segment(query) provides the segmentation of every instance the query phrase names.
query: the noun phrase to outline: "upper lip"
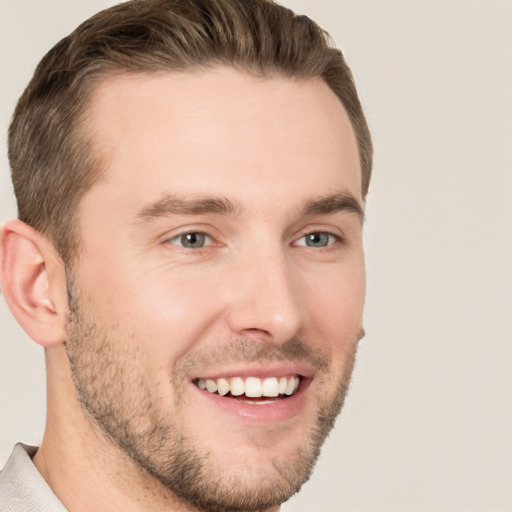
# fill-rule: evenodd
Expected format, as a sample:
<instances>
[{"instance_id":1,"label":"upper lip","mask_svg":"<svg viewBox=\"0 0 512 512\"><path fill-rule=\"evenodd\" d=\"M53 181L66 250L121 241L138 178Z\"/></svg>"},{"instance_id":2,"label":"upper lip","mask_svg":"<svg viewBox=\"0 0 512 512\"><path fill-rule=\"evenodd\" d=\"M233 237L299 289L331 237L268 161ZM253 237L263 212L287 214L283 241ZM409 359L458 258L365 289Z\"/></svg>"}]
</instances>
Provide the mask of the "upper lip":
<instances>
[{"instance_id":1,"label":"upper lip","mask_svg":"<svg viewBox=\"0 0 512 512\"><path fill-rule=\"evenodd\" d=\"M199 378L215 380L221 378L246 377L255 377L263 379L270 377L283 377L293 375L299 375L303 377L310 378L314 376L316 370L311 366L306 363L289 361L280 361L278 362L270 362L267 364L260 364L246 363L236 366L232 366L228 368L220 368L216 369L210 368L201 373L195 374L192 380Z\"/></svg>"}]
</instances>

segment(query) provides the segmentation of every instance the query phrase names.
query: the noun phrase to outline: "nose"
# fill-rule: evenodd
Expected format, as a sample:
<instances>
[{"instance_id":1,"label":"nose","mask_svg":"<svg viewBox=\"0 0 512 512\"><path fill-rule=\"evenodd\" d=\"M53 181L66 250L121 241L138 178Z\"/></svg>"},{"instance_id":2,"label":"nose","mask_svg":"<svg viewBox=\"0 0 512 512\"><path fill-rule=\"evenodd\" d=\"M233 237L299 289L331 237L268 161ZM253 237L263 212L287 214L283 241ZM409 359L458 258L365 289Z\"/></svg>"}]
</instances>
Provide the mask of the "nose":
<instances>
[{"instance_id":1,"label":"nose","mask_svg":"<svg viewBox=\"0 0 512 512\"><path fill-rule=\"evenodd\" d=\"M281 344L298 334L303 322L303 310L301 305L300 282L281 246L273 249L267 248L260 250L247 251L247 256L233 263L230 274L230 302L227 312L227 319L231 332L255 340L262 340L276 344Z\"/></svg>"}]
</instances>

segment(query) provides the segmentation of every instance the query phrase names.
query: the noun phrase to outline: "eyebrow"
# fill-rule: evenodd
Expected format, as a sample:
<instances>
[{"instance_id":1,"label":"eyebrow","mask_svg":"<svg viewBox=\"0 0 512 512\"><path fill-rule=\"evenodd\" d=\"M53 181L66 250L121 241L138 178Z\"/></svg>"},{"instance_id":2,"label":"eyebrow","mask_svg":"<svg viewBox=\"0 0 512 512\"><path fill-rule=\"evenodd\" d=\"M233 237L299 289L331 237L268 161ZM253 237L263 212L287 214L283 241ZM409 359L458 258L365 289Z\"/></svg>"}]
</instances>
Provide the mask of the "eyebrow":
<instances>
[{"instance_id":1,"label":"eyebrow","mask_svg":"<svg viewBox=\"0 0 512 512\"><path fill-rule=\"evenodd\" d=\"M173 215L193 215L213 213L220 215L237 216L241 211L241 206L224 197L206 197L190 198L167 195L159 200L141 209L136 216L136 220L140 222L155 220L162 217Z\"/></svg>"},{"instance_id":2,"label":"eyebrow","mask_svg":"<svg viewBox=\"0 0 512 512\"><path fill-rule=\"evenodd\" d=\"M204 197L190 198L170 195L166 195L159 200L141 209L136 216L136 222L146 222L173 215L197 215L210 213L235 217L240 215L243 209L242 205L223 197ZM347 192L342 192L307 201L303 207L301 216L322 215L345 211L355 213L363 224L365 215L363 207L353 195Z\"/></svg>"},{"instance_id":3,"label":"eyebrow","mask_svg":"<svg viewBox=\"0 0 512 512\"><path fill-rule=\"evenodd\" d=\"M314 215L329 214L344 211L354 213L358 216L361 223L363 223L365 218L364 208L358 200L350 193L346 192L342 192L319 198L306 203L303 209L303 216Z\"/></svg>"}]
</instances>

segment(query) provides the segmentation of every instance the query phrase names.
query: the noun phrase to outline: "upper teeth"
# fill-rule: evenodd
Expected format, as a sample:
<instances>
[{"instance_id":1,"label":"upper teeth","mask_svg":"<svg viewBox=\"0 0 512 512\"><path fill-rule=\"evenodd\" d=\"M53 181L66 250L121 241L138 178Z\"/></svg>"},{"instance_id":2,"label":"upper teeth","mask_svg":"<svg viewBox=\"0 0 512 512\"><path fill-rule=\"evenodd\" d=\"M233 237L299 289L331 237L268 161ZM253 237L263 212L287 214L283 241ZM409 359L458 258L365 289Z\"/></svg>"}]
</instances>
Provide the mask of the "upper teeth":
<instances>
[{"instance_id":1,"label":"upper teeth","mask_svg":"<svg viewBox=\"0 0 512 512\"><path fill-rule=\"evenodd\" d=\"M233 396L239 396L244 394L248 397L276 397L280 394L291 395L295 393L299 386L300 381L299 376L291 376L287 377L271 377L263 379L255 377L248 377L244 379L240 377L234 377L229 379L221 378L215 380L211 379L198 379L196 383L199 388L213 393L217 393L223 396L230 392Z\"/></svg>"}]
</instances>

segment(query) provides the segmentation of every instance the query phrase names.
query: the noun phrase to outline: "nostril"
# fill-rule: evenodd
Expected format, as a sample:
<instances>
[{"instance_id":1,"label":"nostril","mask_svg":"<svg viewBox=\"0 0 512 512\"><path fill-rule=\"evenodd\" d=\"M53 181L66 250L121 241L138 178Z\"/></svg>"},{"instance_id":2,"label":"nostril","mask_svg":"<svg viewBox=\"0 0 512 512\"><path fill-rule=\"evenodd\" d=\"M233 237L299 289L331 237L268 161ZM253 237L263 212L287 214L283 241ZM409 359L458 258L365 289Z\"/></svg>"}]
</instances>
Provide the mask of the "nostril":
<instances>
[{"instance_id":1,"label":"nostril","mask_svg":"<svg viewBox=\"0 0 512 512\"><path fill-rule=\"evenodd\" d=\"M272 334L268 331L264 329L258 328L247 328L243 330L243 334L250 339L253 339L257 341L272 341Z\"/></svg>"}]
</instances>

